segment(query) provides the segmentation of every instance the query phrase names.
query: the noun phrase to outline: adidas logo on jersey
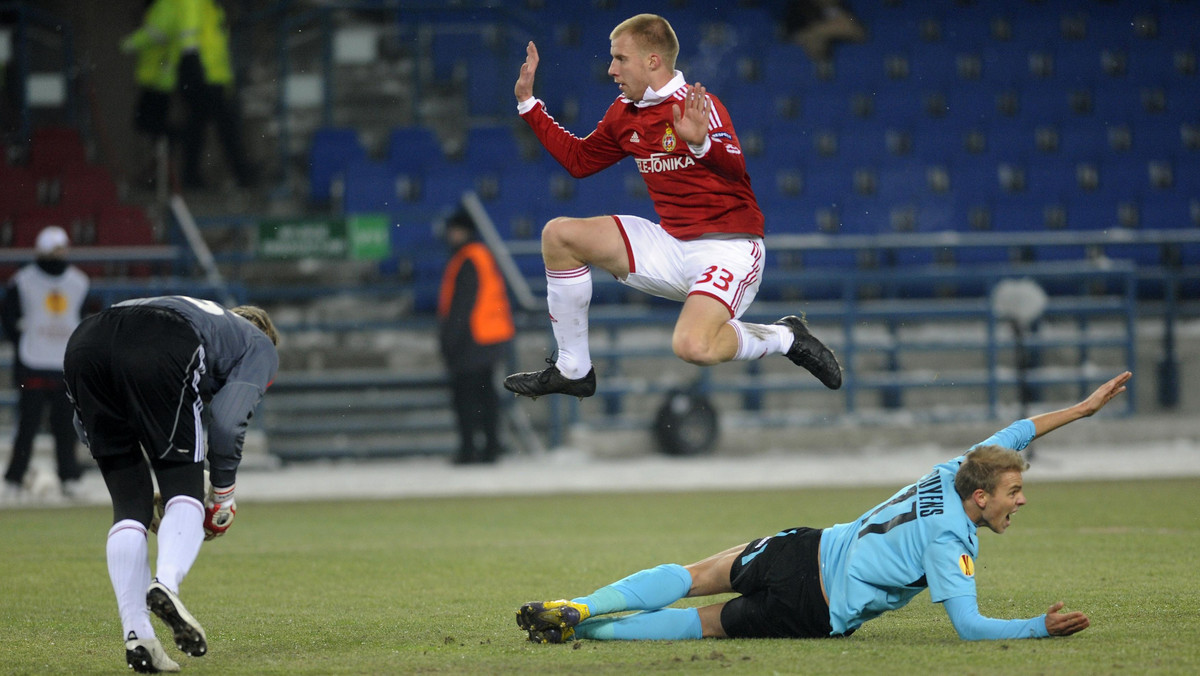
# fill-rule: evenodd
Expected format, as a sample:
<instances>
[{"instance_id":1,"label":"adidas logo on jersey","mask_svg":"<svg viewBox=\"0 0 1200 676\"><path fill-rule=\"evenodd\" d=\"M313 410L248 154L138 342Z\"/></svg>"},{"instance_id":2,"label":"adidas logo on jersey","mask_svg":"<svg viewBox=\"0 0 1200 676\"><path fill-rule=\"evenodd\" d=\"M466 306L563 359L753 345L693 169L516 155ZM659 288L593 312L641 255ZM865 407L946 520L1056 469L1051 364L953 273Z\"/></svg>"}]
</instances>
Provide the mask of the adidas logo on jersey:
<instances>
[{"instance_id":1,"label":"adidas logo on jersey","mask_svg":"<svg viewBox=\"0 0 1200 676\"><path fill-rule=\"evenodd\" d=\"M631 136L629 140L630 143L639 143L640 139L636 131L634 131Z\"/></svg>"}]
</instances>

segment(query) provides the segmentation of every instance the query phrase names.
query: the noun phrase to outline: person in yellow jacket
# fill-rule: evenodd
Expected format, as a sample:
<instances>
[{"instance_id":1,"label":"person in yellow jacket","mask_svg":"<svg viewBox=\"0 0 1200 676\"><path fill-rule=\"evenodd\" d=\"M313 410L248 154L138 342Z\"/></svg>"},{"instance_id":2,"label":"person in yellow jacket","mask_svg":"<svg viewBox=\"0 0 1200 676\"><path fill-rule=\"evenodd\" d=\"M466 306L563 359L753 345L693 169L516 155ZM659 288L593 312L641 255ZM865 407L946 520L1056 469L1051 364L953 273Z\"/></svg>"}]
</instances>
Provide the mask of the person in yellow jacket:
<instances>
[{"instance_id":1,"label":"person in yellow jacket","mask_svg":"<svg viewBox=\"0 0 1200 676\"><path fill-rule=\"evenodd\" d=\"M134 124L138 129L156 137L167 133L171 95L178 90L186 109L186 121L182 136L183 156L183 182L186 188L200 188L206 185L201 169L209 123L215 122L226 159L239 185L250 186L255 182L254 172L246 156L240 133L240 117L233 97L233 71L224 11L215 0L152 0L148 5L142 26L122 42L123 51L137 53L136 77L141 90Z\"/></svg>"},{"instance_id":2,"label":"person in yellow jacket","mask_svg":"<svg viewBox=\"0 0 1200 676\"><path fill-rule=\"evenodd\" d=\"M139 96L134 116L134 125L136 129L153 137L167 135L170 102L177 83L177 71L180 55L178 42L174 39L177 12L172 0L151 0L147 5L142 24L138 29L123 39L121 46L123 53L136 53L135 80L139 88Z\"/></svg>"},{"instance_id":3,"label":"person in yellow jacket","mask_svg":"<svg viewBox=\"0 0 1200 676\"><path fill-rule=\"evenodd\" d=\"M240 115L234 85L234 76L225 11L216 0L198 0L197 53L204 74L203 105L194 108L189 116L187 140L185 147L185 181L195 185L204 185L200 169L208 123L213 121L227 163L240 187L251 187L257 183L256 172L248 159L242 139Z\"/></svg>"},{"instance_id":4,"label":"person in yellow jacket","mask_svg":"<svg viewBox=\"0 0 1200 676\"><path fill-rule=\"evenodd\" d=\"M493 463L503 453L499 434L500 405L495 368L508 354L515 331L505 283L492 254L485 244L478 240L474 224L469 215L460 210L446 220L443 238L453 252L443 274L438 303L439 345L449 375L460 443L454 460L456 464Z\"/></svg>"}]
</instances>

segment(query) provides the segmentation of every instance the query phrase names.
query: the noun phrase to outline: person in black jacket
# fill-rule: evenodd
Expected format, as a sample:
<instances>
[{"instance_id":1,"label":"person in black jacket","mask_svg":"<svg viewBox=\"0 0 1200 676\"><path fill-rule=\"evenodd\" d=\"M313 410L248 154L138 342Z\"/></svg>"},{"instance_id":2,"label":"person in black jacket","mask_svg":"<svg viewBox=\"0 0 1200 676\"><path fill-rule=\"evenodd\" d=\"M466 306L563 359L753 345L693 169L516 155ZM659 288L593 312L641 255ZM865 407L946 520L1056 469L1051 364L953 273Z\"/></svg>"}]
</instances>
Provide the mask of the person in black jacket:
<instances>
[{"instance_id":1,"label":"person in black jacket","mask_svg":"<svg viewBox=\"0 0 1200 676\"><path fill-rule=\"evenodd\" d=\"M473 223L468 214L458 211L446 220L443 237L453 253L444 273L439 294L438 312L440 349L448 371L460 442L454 461L458 464L495 462L502 450L499 434L499 400L495 374L496 365L507 355L515 332L505 284L490 250L479 240ZM483 438L482 449L478 438L481 434Z\"/></svg>"}]
</instances>

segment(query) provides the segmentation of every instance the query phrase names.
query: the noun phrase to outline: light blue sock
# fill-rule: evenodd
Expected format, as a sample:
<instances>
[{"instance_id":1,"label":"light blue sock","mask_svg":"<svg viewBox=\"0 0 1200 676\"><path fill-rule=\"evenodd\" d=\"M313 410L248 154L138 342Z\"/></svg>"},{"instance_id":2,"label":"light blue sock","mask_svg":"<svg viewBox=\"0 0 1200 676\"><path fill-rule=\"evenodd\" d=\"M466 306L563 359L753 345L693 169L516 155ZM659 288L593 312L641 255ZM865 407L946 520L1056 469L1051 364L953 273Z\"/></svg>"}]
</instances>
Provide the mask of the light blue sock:
<instances>
[{"instance_id":1,"label":"light blue sock","mask_svg":"<svg viewBox=\"0 0 1200 676\"><path fill-rule=\"evenodd\" d=\"M592 616L629 610L654 610L663 608L686 596L692 583L690 574L685 567L676 564L665 564L640 571L600 589L587 596L576 598L573 602L586 604Z\"/></svg>"},{"instance_id":2,"label":"light blue sock","mask_svg":"<svg viewBox=\"0 0 1200 676\"><path fill-rule=\"evenodd\" d=\"M575 633L577 638L599 640L676 640L699 639L703 637L702 627L697 608L664 608L617 617L606 617L590 618L576 626Z\"/></svg>"}]
</instances>

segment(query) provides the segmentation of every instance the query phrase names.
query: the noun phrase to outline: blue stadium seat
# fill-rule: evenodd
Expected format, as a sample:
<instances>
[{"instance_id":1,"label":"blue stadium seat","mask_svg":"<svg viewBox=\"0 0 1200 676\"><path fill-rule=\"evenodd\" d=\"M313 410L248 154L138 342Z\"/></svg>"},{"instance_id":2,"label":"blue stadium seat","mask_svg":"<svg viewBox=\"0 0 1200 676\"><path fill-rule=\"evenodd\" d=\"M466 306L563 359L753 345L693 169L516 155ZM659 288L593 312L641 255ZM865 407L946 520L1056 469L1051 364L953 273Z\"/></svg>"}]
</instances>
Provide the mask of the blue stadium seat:
<instances>
[{"instance_id":1,"label":"blue stadium seat","mask_svg":"<svg viewBox=\"0 0 1200 676\"><path fill-rule=\"evenodd\" d=\"M1091 119L1100 124L1118 124L1129 123L1146 115L1142 100L1141 88L1137 84L1122 80L1105 80L1099 82L1093 91Z\"/></svg>"},{"instance_id":2,"label":"blue stadium seat","mask_svg":"<svg viewBox=\"0 0 1200 676\"><path fill-rule=\"evenodd\" d=\"M879 48L851 44L841 46L833 52L833 61L837 85L842 88L870 88L888 80L885 68L886 55L897 50L891 47Z\"/></svg>"},{"instance_id":3,"label":"blue stadium seat","mask_svg":"<svg viewBox=\"0 0 1200 676\"><path fill-rule=\"evenodd\" d=\"M967 217L960 202L953 195L943 194L925 194L917 206L916 229L920 232L940 232L962 230L967 230Z\"/></svg>"},{"instance_id":4,"label":"blue stadium seat","mask_svg":"<svg viewBox=\"0 0 1200 676\"><path fill-rule=\"evenodd\" d=\"M349 128L323 127L315 130L311 143L309 162L310 199L317 204L325 204L330 201L332 184L347 164L353 161L366 160L367 154L358 136L357 130Z\"/></svg>"},{"instance_id":5,"label":"blue stadium seat","mask_svg":"<svg viewBox=\"0 0 1200 676\"><path fill-rule=\"evenodd\" d=\"M1150 180L1149 162L1139 155L1127 155L1129 156L1111 158L1100 165L1100 189L1109 196L1134 196L1151 192L1154 188Z\"/></svg>"},{"instance_id":6,"label":"blue stadium seat","mask_svg":"<svg viewBox=\"0 0 1200 676\"><path fill-rule=\"evenodd\" d=\"M872 163L887 155L886 126L874 121L857 121L845 125L839 129L838 138L838 151L840 156L854 162L861 163Z\"/></svg>"},{"instance_id":7,"label":"blue stadium seat","mask_svg":"<svg viewBox=\"0 0 1200 676\"><path fill-rule=\"evenodd\" d=\"M888 209L888 202L879 199L854 197L844 199L840 205L838 211L840 219L840 234L871 235L890 232Z\"/></svg>"},{"instance_id":8,"label":"blue stadium seat","mask_svg":"<svg viewBox=\"0 0 1200 676\"><path fill-rule=\"evenodd\" d=\"M1194 198L1200 195L1200 154L1193 152L1189 154L1179 154L1175 159L1173 170L1174 182L1174 193L1180 195L1186 195Z\"/></svg>"},{"instance_id":9,"label":"blue stadium seat","mask_svg":"<svg viewBox=\"0 0 1200 676\"><path fill-rule=\"evenodd\" d=\"M959 45L919 43L912 46L908 51L909 79L914 85L925 87L946 87L952 85L956 86L960 80L958 73L957 60L959 55L967 51Z\"/></svg>"},{"instance_id":10,"label":"blue stadium seat","mask_svg":"<svg viewBox=\"0 0 1200 676\"><path fill-rule=\"evenodd\" d=\"M929 164L954 164L968 155L964 140L966 125L925 123L914 127L912 134L913 156Z\"/></svg>"},{"instance_id":11,"label":"blue stadium seat","mask_svg":"<svg viewBox=\"0 0 1200 676\"><path fill-rule=\"evenodd\" d=\"M1023 119L1005 118L994 118L986 127L985 149L980 156L994 163L1005 162L1022 162L1038 155L1035 130L1039 122Z\"/></svg>"},{"instance_id":12,"label":"blue stadium seat","mask_svg":"<svg viewBox=\"0 0 1200 676\"><path fill-rule=\"evenodd\" d=\"M976 8L955 7L941 17L941 31L943 41L949 45L968 50L980 50L982 46L991 40L990 16Z\"/></svg>"},{"instance_id":13,"label":"blue stadium seat","mask_svg":"<svg viewBox=\"0 0 1200 676\"><path fill-rule=\"evenodd\" d=\"M1073 194L1081 194L1083 190L1079 183L1078 170L1079 164L1076 160L1059 156L1044 156L1030 161L1021 166L1025 173L1025 192L1031 196L1053 199L1060 199Z\"/></svg>"},{"instance_id":14,"label":"blue stadium seat","mask_svg":"<svg viewBox=\"0 0 1200 676\"><path fill-rule=\"evenodd\" d=\"M1200 200L1195 196L1179 195L1170 195L1156 196L1152 199L1143 200L1140 205L1140 227L1144 230L1162 229L1166 230L1195 228L1199 225L1198 218L1200 214Z\"/></svg>"},{"instance_id":15,"label":"blue stadium seat","mask_svg":"<svg viewBox=\"0 0 1200 676\"><path fill-rule=\"evenodd\" d=\"M397 173L417 174L433 166L438 166L444 163L444 155L441 145L432 129L418 126L393 127L389 133L388 141L387 162Z\"/></svg>"},{"instance_id":16,"label":"blue stadium seat","mask_svg":"<svg viewBox=\"0 0 1200 676\"><path fill-rule=\"evenodd\" d=\"M1104 71L1100 53L1095 46L1089 43L1078 43L1064 42L1054 51L1054 80L1065 86L1091 85L1097 80L1108 77Z\"/></svg>"},{"instance_id":17,"label":"blue stadium seat","mask_svg":"<svg viewBox=\"0 0 1200 676\"><path fill-rule=\"evenodd\" d=\"M1200 108L1200 87L1194 80L1185 84L1174 84L1166 89L1166 109L1164 113L1168 120L1177 121L1187 120L1194 121Z\"/></svg>"},{"instance_id":18,"label":"blue stadium seat","mask_svg":"<svg viewBox=\"0 0 1200 676\"><path fill-rule=\"evenodd\" d=\"M1011 18L1012 30L1012 44L1021 46L1027 49L1046 49L1051 48L1061 43L1063 38L1060 26L1060 13L1055 11L1032 11L1019 11Z\"/></svg>"},{"instance_id":19,"label":"blue stadium seat","mask_svg":"<svg viewBox=\"0 0 1200 676\"><path fill-rule=\"evenodd\" d=\"M1032 201L1024 198L1005 197L992 200L990 207L992 229L1001 232L1018 232L1042 229L1042 216L1040 210Z\"/></svg>"},{"instance_id":20,"label":"blue stadium seat","mask_svg":"<svg viewBox=\"0 0 1200 676\"><path fill-rule=\"evenodd\" d=\"M984 45L981 51L981 75L984 80L996 84L1005 85L1024 82L1030 79L1031 75L1029 65L1028 47L1017 41L1010 42L990 42Z\"/></svg>"},{"instance_id":21,"label":"blue stadium seat","mask_svg":"<svg viewBox=\"0 0 1200 676\"><path fill-rule=\"evenodd\" d=\"M918 17L915 12L899 11L892 12L886 11L880 14L888 18L868 19L864 21L868 34L868 43L859 48L863 51L882 51L900 49L905 49L920 41L920 22L922 17ZM855 11L861 13L869 3L856 3Z\"/></svg>"},{"instance_id":22,"label":"blue stadium seat","mask_svg":"<svg viewBox=\"0 0 1200 676\"><path fill-rule=\"evenodd\" d=\"M397 187L397 174L388 164L374 162L367 160L355 160L346 165L343 170L345 184L343 206L346 214L367 213L386 213L397 207L401 200Z\"/></svg>"},{"instance_id":23,"label":"blue stadium seat","mask_svg":"<svg viewBox=\"0 0 1200 676\"><path fill-rule=\"evenodd\" d=\"M1059 144L1058 153L1062 156L1069 159L1097 159L1111 153L1108 137L1108 126L1101 123L1088 123L1072 124L1068 123L1057 125L1056 130Z\"/></svg>"},{"instance_id":24,"label":"blue stadium seat","mask_svg":"<svg viewBox=\"0 0 1200 676\"><path fill-rule=\"evenodd\" d=\"M925 164L919 161L891 163L880 168L878 182L878 195L884 201L895 204L906 202L911 203L918 203L930 190L927 175L927 168Z\"/></svg>"},{"instance_id":25,"label":"blue stadium seat","mask_svg":"<svg viewBox=\"0 0 1200 676\"><path fill-rule=\"evenodd\" d=\"M779 168L800 167L812 160L814 154L811 131L807 124L801 124L797 122L780 121L766 132L764 138L763 159L768 166Z\"/></svg>"},{"instance_id":26,"label":"blue stadium seat","mask_svg":"<svg viewBox=\"0 0 1200 676\"><path fill-rule=\"evenodd\" d=\"M814 84L815 78L813 62L800 46L787 42L779 42L767 39L762 57L763 63L763 72L770 81L784 87L800 89L806 89Z\"/></svg>"},{"instance_id":27,"label":"blue stadium seat","mask_svg":"<svg viewBox=\"0 0 1200 676\"><path fill-rule=\"evenodd\" d=\"M467 130L463 160L465 167L474 172L503 172L513 169L524 160L521 150L513 129L510 125L473 126Z\"/></svg>"},{"instance_id":28,"label":"blue stadium seat","mask_svg":"<svg viewBox=\"0 0 1200 676\"><path fill-rule=\"evenodd\" d=\"M933 90L905 82L890 81L860 93L871 97L874 103L874 117L887 125L898 126L912 124L928 117L925 105L925 97Z\"/></svg>"},{"instance_id":29,"label":"blue stadium seat","mask_svg":"<svg viewBox=\"0 0 1200 676\"><path fill-rule=\"evenodd\" d=\"M947 115L947 121L957 121L963 124L978 125L986 124L1002 116L997 109L997 97L1002 89L999 85L985 80L975 81L959 80L945 90L949 109Z\"/></svg>"},{"instance_id":30,"label":"blue stadium seat","mask_svg":"<svg viewBox=\"0 0 1200 676\"><path fill-rule=\"evenodd\" d=\"M507 239L535 239L539 237L543 226L550 219L559 215L560 204L551 196L548 174L539 169L506 172L499 177L499 190L495 198L485 204L500 234Z\"/></svg>"},{"instance_id":31,"label":"blue stadium seat","mask_svg":"<svg viewBox=\"0 0 1200 676\"><path fill-rule=\"evenodd\" d=\"M1066 202L1068 226L1070 230L1079 231L1112 230L1121 228L1118 207L1120 199L1106 195L1095 196L1078 196L1071 199Z\"/></svg>"},{"instance_id":32,"label":"blue stadium seat","mask_svg":"<svg viewBox=\"0 0 1200 676\"><path fill-rule=\"evenodd\" d=\"M814 86L801 91L802 111L802 120L811 132L821 128L838 126L851 116L849 90L827 86Z\"/></svg>"},{"instance_id":33,"label":"blue stadium seat","mask_svg":"<svg viewBox=\"0 0 1200 676\"><path fill-rule=\"evenodd\" d=\"M1000 188L995 165L987 162L971 161L964 161L950 167L950 190L957 199L969 202L976 202L985 201L1000 193Z\"/></svg>"},{"instance_id":34,"label":"blue stadium seat","mask_svg":"<svg viewBox=\"0 0 1200 676\"><path fill-rule=\"evenodd\" d=\"M569 215L585 217L609 214L630 214L653 220L658 219L652 210L636 209L628 190L628 181L632 172L636 176L636 170L631 166L619 164L574 182L572 206L575 212Z\"/></svg>"},{"instance_id":35,"label":"blue stadium seat","mask_svg":"<svg viewBox=\"0 0 1200 676\"><path fill-rule=\"evenodd\" d=\"M474 175L457 166L449 166L430 170L423 177L420 201L427 211L434 213L447 210L451 210L458 205L464 192L475 189L475 179Z\"/></svg>"},{"instance_id":36,"label":"blue stadium seat","mask_svg":"<svg viewBox=\"0 0 1200 676\"><path fill-rule=\"evenodd\" d=\"M1070 93L1061 83L1050 80L1030 80L1021 86L1019 92L1019 109L1017 117L1025 122L1033 124L1044 123L1056 123L1070 118L1074 115L1070 105Z\"/></svg>"},{"instance_id":37,"label":"blue stadium seat","mask_svg":"<svg viewBox=\"0 0 1200 676\"><path fill-rule=\"evenodd\" d=\"M1132 145L1135 152L1147 157L1162 157L1171 156L1185 151L1181 125L1172 121L1160 120L1144 117L1135 120L1132 126Z\"/></svg>"}]
</instances>

